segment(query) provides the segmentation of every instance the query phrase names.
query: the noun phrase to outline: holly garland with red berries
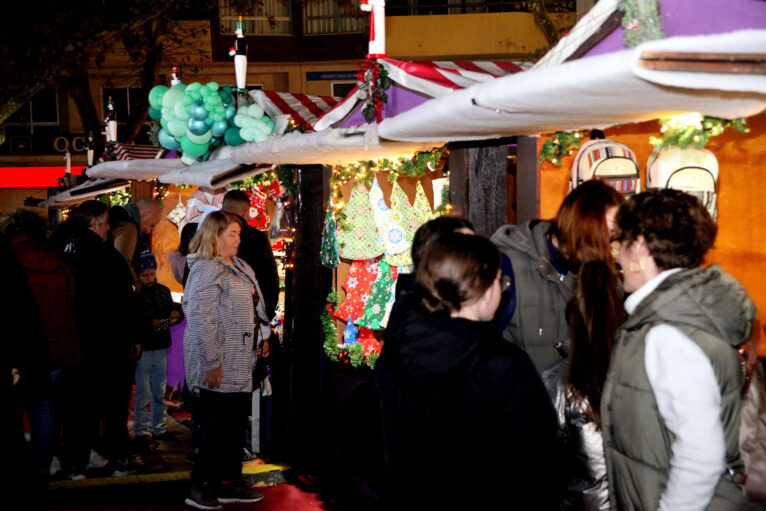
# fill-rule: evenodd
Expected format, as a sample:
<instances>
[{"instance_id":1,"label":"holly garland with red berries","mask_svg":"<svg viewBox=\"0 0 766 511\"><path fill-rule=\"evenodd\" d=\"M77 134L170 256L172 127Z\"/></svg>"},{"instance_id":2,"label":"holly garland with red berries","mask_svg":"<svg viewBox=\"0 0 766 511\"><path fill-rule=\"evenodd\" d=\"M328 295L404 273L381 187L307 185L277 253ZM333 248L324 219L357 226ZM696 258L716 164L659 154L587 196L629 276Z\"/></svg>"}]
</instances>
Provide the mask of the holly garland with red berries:
<instances>
[{"instance_id":1,"label":"holly garland with red berries","mask_svg":"<svg viewBox=\"0 0 766 511\"><path fill-rule=\"evenodd\" d=\"M366 103L362 111L364 117L368 122L374 119L379 123L382 119L382 114L384 106L388 99L385 90L390 87L390 81L388 77L388 72L380 63L376 58L368 56L363 64L358 64L360 70L357 74L358 97Z\"/></svg>"}]
</instances>

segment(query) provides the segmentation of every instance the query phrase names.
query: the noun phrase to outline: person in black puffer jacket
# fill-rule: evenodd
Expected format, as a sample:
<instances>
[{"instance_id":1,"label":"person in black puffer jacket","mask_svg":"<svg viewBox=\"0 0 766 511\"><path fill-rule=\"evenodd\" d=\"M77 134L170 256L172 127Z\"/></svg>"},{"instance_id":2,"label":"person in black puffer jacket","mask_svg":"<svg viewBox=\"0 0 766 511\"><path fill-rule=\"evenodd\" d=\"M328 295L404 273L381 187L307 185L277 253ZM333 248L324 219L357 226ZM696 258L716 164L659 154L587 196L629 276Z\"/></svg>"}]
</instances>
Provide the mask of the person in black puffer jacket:
<instances>
[{"instance_id":1,"label":"person in black puffer jacket","mask_svg":"<svg viewBox=\"0 0 766 511\"><path fill-rule=\"evenodd\" d=\"M450 232L430 243L416 269L416 288L392 314L374 376L381 409L385 461L386 504L389 509L488 509L504 502L513 509L556 509L562 484L559 467L555 414L542 382L527 353L500 338L492 321L501 297L500 255L494 245L482 237Z\"/></svg>"}]
</instances>

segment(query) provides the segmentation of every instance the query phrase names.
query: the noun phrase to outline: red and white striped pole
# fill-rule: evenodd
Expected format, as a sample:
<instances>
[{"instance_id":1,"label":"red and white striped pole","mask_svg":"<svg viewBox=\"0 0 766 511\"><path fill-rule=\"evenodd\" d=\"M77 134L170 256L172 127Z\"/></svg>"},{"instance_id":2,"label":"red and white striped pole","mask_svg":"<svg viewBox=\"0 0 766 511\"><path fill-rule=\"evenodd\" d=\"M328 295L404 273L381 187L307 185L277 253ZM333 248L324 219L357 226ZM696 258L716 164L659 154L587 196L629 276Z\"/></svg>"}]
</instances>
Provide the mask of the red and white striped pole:
<instances>
[{"instance_id":1,"label":"red and white striped pole","mask_svg":"<svg viewBox=\"0 0 766 511\"><path fill-rule=\"evenodd\" d=\"M364 11L371 13L370 28L370 34L368 50L368 56L375 58L386 58L385 29L385 0L361 0L360 8Z\"/></svg>"}]
</instances>

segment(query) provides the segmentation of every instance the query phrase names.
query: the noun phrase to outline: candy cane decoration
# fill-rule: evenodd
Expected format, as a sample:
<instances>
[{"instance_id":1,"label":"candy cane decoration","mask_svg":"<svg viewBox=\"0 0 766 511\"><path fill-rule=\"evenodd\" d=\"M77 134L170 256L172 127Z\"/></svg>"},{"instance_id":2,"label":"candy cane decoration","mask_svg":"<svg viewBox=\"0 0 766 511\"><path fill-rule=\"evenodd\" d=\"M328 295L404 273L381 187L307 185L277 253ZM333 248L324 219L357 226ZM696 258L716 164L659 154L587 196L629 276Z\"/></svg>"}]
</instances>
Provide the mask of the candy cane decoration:
<instances>
[{"instance_id":1,"label":"candy cane decoration","mask_svg":"<svg viewBox=\"0 0 766 511\"><path fill-rule=\"evenodd\" d=\"M386 58L385 41L385 0L361 0L360 8L364 11L371 13L370 30L370 35L368 49L368 56L375 58Z\"/></svg>"}]
</instances>

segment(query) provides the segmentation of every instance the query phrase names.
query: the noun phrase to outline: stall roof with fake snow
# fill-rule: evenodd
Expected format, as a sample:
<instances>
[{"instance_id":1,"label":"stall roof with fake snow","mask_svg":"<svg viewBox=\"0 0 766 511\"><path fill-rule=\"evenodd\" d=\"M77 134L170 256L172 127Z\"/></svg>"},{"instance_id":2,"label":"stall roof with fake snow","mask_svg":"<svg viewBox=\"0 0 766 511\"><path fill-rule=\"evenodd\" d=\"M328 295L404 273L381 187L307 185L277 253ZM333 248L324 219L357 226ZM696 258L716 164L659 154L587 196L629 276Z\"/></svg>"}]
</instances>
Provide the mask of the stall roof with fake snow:
<instances>
[{"instance_id":1,"label":"stall roof with fake snow","mask_svg":"<svg viewBox=\"0 0 766 511\"><path fill-rule=\"evenodd\" d=\"M601 0L540 62L527 72L503 77L434 99L393 118L383 120L379 127L379 136L392 140L431 141L474 140L584 128L601 128L622 123L640 122L666 115L691 111L726 118L755 115L766 108L766 79L763 68L763 50L766 46L766 2L755 0L680 0L660 2L660 14L667 38L651 41L629 50L623 44L624 28L614 22L622 19L617 0Z\"/></svg>"}]
</instances>

